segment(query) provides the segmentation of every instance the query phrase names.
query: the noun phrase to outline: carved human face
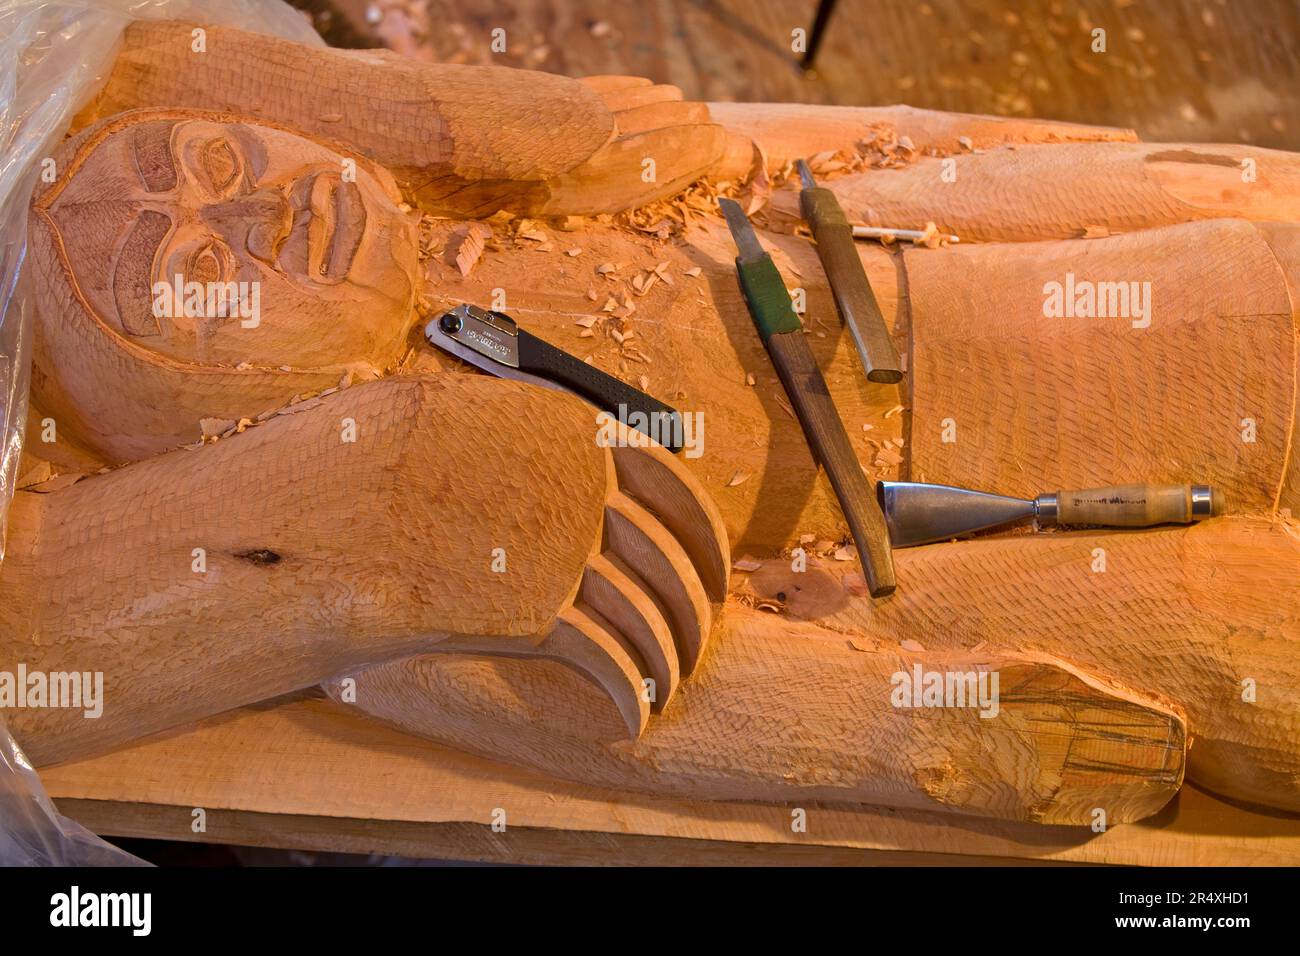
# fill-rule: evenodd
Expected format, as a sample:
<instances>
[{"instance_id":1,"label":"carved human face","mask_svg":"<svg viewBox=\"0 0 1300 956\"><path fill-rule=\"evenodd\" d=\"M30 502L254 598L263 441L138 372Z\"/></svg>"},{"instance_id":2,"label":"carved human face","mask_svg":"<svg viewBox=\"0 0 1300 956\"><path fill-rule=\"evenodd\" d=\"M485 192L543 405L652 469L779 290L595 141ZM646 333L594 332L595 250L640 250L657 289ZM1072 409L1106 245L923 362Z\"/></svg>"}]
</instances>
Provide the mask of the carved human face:
<instances>
[{"instance_id":1,"label":"carved human face","mask_svg":"<svg viewBox=\"0 0 1300 956\"><path fill-rule=\"evenodd\" d=\"M411 320L417 258L414 217L399 210L400 195L387 172L293 133L250 123L142 112L114 123L79 150L64 181L42 199L83 302L109 328L141 346L179 360L201 364L310 367L358 362L384 363L399 353ZM245 283L244 294L256 289L256 316L226 308L191 315L179 302L160 308L159 283L174 287L179 275L183 284Z\"/></svg>"}]
</instances>

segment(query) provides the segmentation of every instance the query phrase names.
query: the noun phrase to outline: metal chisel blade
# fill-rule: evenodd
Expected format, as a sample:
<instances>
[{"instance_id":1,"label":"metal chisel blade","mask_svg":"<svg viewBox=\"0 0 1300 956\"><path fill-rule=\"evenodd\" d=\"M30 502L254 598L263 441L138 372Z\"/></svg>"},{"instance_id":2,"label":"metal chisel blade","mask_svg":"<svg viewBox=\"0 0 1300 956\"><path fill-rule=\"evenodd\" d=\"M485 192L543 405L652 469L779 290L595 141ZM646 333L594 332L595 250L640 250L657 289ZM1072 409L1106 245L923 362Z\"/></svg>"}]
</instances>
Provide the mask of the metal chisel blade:
<instances>
[{"instance_id":1,"label":"metal chisel blade","mask_svg":"<svg viewBox=\"0 0 1300 956\"><path fill-rule=\"evenodd\" d=\"M755 261L767 255L760 243L751 223L740 205L733 200L723 198L718 201L737 247L740 261L749 262Z\"/></svg>"}]
</instances>

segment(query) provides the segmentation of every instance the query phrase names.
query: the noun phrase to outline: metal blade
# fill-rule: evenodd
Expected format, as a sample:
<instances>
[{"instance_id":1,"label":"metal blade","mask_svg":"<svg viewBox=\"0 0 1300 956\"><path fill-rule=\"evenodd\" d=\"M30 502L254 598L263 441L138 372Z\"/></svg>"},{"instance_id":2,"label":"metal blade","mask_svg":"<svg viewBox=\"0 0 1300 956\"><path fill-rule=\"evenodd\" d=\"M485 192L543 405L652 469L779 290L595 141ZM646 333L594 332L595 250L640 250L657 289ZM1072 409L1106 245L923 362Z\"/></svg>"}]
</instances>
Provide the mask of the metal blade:
<instances>
[{"instance_id":1,"label":"metal blade","mask_svg":"<svg viewBox=\"0 0 1300 956\"><path fill-rule=\"evenodd\" d=\"M877 493L893 545L900 548L941 541L1033 517L1036 510L1034 501L950 486L920 483L883 481L878 483Z\"/></svg>"},{"instance_id":2,"label":"metal blade","mask_svg":"<svg viewBox=\"0 0 1300 956\"><path fill-rule=\"evenodd\" d=\"M803 189L815 189L817 185L814 177L810 169L805 161L801 159L796 162L796 166L800 176Z\"/></svg>"},{"instance_id":3,"label":"metal blade","mask_svg":"<svg viewBox=\"0 0 1300 956\"><path fill-rule=\"evenodd\" d=\"M768 255L763 249L751 224L740 205L733 200L723 198L718 200L739 252L738 259L742 262L753 262Z\"/></svg>"},{"instance_id":4,"label":"metal blade","mask_svg":"<svg viewBox=\"0 0 1300 956\"><path fill-rule=\"evenodd\" d=\"M504 364L459 341L441 329L441 318L429 321L424 330L425 338L429 343L494 376L530 383L558 391L572 392L554 381L523 371L516 367Z\"/></svg>"}]
</instances>

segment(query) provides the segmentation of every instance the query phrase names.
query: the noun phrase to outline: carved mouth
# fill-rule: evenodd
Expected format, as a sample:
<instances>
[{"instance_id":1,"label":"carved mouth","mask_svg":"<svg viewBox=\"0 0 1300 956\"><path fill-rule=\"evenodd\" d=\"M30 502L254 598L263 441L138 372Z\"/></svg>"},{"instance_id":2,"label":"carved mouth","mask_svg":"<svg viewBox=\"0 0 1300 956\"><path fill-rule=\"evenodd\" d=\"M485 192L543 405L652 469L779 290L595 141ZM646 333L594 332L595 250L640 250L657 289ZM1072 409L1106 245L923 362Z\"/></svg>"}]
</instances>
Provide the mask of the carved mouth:
<instances>
[{"instance_id":1,"label":"carved mouth","mask_svg":"<svg viewBox=\"0 0 1300 956\"><path fill-rule=\"evenodd\" d=\"M346 278L359 249L365 230L367 215L360 191L355 183L345 182L338 173L319 172L299 180L290 191L293 217L289 240L285 244L279 263L286 271L304 274L313 281L335 283Z\"/></svg>"}]
</instances>

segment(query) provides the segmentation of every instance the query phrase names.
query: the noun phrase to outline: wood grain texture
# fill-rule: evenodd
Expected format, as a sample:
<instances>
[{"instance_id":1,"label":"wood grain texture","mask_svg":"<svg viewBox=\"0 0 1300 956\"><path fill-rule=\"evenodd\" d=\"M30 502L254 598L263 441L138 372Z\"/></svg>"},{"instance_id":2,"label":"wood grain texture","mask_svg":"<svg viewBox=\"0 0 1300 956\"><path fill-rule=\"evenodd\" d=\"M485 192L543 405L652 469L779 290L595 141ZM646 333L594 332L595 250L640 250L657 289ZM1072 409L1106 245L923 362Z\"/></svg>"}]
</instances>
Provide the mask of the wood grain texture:
<instances>
[{"instance_id":1,"label":"wood grain texture","mask_svg":"<svg viewBox=\"0 0 1300 956\"><path fill-rule=\"evenodd\" d=\"M933 467L1010 494L1135 479L1215 482L1227 491L1230 518L1136 534L1009 536L915 550L898 568L905 590L875 607L830 570L846 524L770 371L735 288L729 240L693 194L655 208L682 216L680 236L666 242L609 222L566 222L569 256L498 229L469 276L424 246L413 296L423 309L509 290L512 311L549 340L574 347L575 321L626 292L637 335L588 337L591 362L708 416L707 451L674 469L651 453L596 448L589 409L455 372L362 385L194 452L161 455L219 400L230 418L333 384L352 356L378 374L400 361L412 310L400 307L369 331L312 328L307 306L242 370L211 336L191 353L119 341L151 330L125 315L117 327L76 320L89 303L140 293L127 279L72 284L68 277L113 257L74 254L66 244L87 237L139 267L149 236L118 245L107 206L88 203L57 232L37 212L40 296L37 403L119 469L44 495L24 492L0 585L5 655L50 669L90 664L111 674L108 716L95 723L44 711L15 726L39 763L106 749L137 735L353 673L373 714L482 753L612 787L676 788L698 800L817 799L1038 822L1084 823L1100 801L1115 820L1160 813L1184 774L1238 799L1298 809L1296 623L1295 426L1296 422L1295 243L1293 216L1294 157L1257 152L1261 178L1246 190L1225 147L1140 147L1125 135L986 123L1007 147L961 157L957 184L928 179L930 159L832 183L902 215L955 208L977 235L1016 241L944 250L857 250L915 374L910 393L864 382L809 244L795 235L769 237L780 266L808 291L808 358L854 433L841 461L882 474ZM333 164L356 148L396 224L404 201L448 214L612 212L687 184L737 143L669 86L606 80L585 84L461 68L409 76L389 58L274 48L216 33L202 66L188 60L189 30L174 24L130 36L115 79L82 119L107 118L68 143L65 190L128 188L130 167L79 152L107 129L136 138L183 106L235 111L186 115L221 142L254 131L274 161L309 154ZM913 666L996 670L1006 681L1001 724L965 708L886 709L881 696L895 673ZM1151 281L1151 326L1043 315L1045 284L1072 274L1087 281ZM731 553L729 544L770 559L723 602ZM798 579L783 553L812 536L825 558ZM655 149L670 157L652 190L627 176ZM190 560L205 539L220 575L195 583ZM485 569L499 533L515 578L493 579ZM640 691L648 675L668 681L658 713ZM362 425L356 450L338 439L344 417ZM417 266L410 249L388 263L409 279ZM283 61L284 86L249 80ZM958 137L962 121L933 124L934 139ZM660 276L654 291L627 285L642 270ZM946 417L958 422L956 444L935 437ZM213 625L206 641L193 634L194 614ZM1258 425L1257 441L1240 440L1244 417ZM495 113L464 106L491 93ZM422 221L425 233L465 224ZM244 220L269 204L248 198Z\"/></svg>"},{"instance_id":2,"label":"wood grain texture","mask_svg":"<svg viewBox=\"0 0 1300 956\"><path fill-rule=\"evenodd\" d=\"M358 708L389 723L470 752L500 756L552 776L623 789L680 794L703 800L755 799L771 802L799 799L915 807L1019 820L1087 826L1093 807L1103 806L1111 819L1137 820L1163 807L1181 782L1185 728L1179 715L1160 704L1104 684L1051 658L990 653L966 655L919 654L809 625L783 624L768 614L732 607L702 666L662 717L634 744L619 743L619 715L565 671L462 658L420 658L354 674ZM901 708L890 705L899 674L911 675L914 667L937 673L999 672L1001 708L990 720L975 707Z\"/></svg>"},{"instance_id":3,"label":"wood grain texture","mask_svg":"<svg viewBox=\"0 0 1300 956\"><path fill-rule=\"evenodd\" d=\"M858 629L880 629L934 651L975 647L986 642L1005 651L1030 650L1056 655L1086 670L1097 669L1153 696L1179 703L1186 713L1190 739L1188 779L1230 797L1297 812L1300 806L1300 582L1294 570L1300 555L1300 529L1292 518L1225 517L1192 525L1139 531L1057 533L1026 538L1013 536L909 549L898 553L899 590L888 603L854 597L829 613L829 621Z\"/></svg>"},{"instance_id":4,"label":"wood grain texture","mask_svg":"<svg viewBox=\"0 0 1300 956\"><path fill-rule=\"evenodd\" d=\"M429 64L382 51L344 51L302 46L288 41L219 27L206 27L206 53L191 51L193 25L169 21L131 23L106 86L78 118L81 125L130 109L159 105L240 113L275 122L289 122L311 135L351 144L368 157L390 169L409 196L424 208L443 214L485 216L504 208L518 213L562 215L612 212L671 193L703 173L721 157L726 135L696 109L658 110L658 126L645 113L629 116L626 130L619 131L617 116L658 101L680 100L682 94L667 87L598 90L568 78L500 67ZM659 160L656 182L641 179L641 161L647 154Z\"/></svg>"},{"instance_id":5,"label":"wood grain texture","mask_svg":"<svg viewBox=\"0 0 1300 956\"><path fill-rule=\"evenodd\" d=\"M1229 511L1272 511L1288 468L1296 397L1295 320L1284 274L1257 228L1240 220L1210 220L1103 239L953 248L908 256L912 341L911 479L970 487L1026 498L1056 488L1089 487L1138 478L1157 483L1207 483L1223 491ZM1149 326L1136 315L1045 316L1048 283L1066 284L1068 274L1076 284L1126 283L1149 283ZM1242 441L1246 418L1255 423L1255 441Z\"/></svg>"},{"instance_id":6,"label":"wood grain texture","mask_svg":"<svg viewBox=\"0 0 1300 956\"><path fill-rule=\"evenodd\" d=\"M1300 218L1300 160L1296 154L1238 145L1087 142L1018 146L957 155L944 159L921 156L903 168L856 173L825 184L839 199L851 221L872 225L919 229L932 220L941 232L954 233L964 241L1013 242L1076 238L1102 230L1118 234L1196 220L1232 217L1261 221L1293 222ZM798 196L788 192L777 199L778 207L797 216ZM1258 178L1245 180L1245 160L1249 160ZM955 164L945 179L944 162Z\"/></svg>"},{"instance_id":7,"label":"wood grain texture","mask_svg":"<svg viewBox=\"0 0 1300 956\"><path fill-rule=\"evenodd\" d=\"M106 756L43 769L42 781L61 809L103 833L193 839L191 810L201 806L209 812L205 840L515 862L588 863L788 862L797 857L824 864L918 861L1055 862L1132 865L1293 865L1300 860L1300 820L1236 807L1188 786L1160 813L1140 823L1108 827L1106 832L989 820L955 822L951 814L901 809L839 807L813 802L766 804L749 801L708 801L616 791L574 784L476 757L378 725L352 708L318 700L238 710L203 722L184 733L161 735ZM791 831L791 806L805 806L810 825L804 834ZM488 829L496 807L507 811L505 834Z\"/></svg>"},{"instance_id":8,"label":"wood grain texture","mask_svg":"<svg viewBox=\"0 0 1300 956\"><path fill-rule=\"evenodd\" d=\"M710 102L710 115L728 130L751 139L762 147L770 165L778 168L797 159L808 158L822 152L849 149L873 133L891 132L899 137L908 137L922 154L932 150L954 155L963 151L962 137L969 139L971 148L985 150L1005 145L1052 144L1075 142L1134 142L1137 138L1132 130L1026 118L1015 118L918 109L904 105L874 107L810 105L763 102L746 103Z\"/></svg>"},{"instance_id":9,"label":"wood grain texture","mask_svg":"<svg viewBox=\"0 0 1300 956\"><path fill-rule=\"evenodd\" d=\"M103 749L148 732L317 682L342 669L447 641L491 639L504 651L536 644L572 598L601 528L607 457L594 443L592 418L581 401L520 384L456 375L437 379L394 379L344 390L310 411L282 417L201 450L174 452L43 495L19 492L12 507L9 546L0 579L3 658L45 671L102 670L107 701L103 718L84 721L80 711L26 709L9 716L10 728L38 764ZM506 552L508 574L490 571L496 547ZM554 418L543 432L527 426L549 410ZM495 477L488 483L465 480L480 466ZM205 550L206 572L194 572L194 548ZM345 419L355 422L355 443L341 439Z\"/></svg>"}]
</instances>

